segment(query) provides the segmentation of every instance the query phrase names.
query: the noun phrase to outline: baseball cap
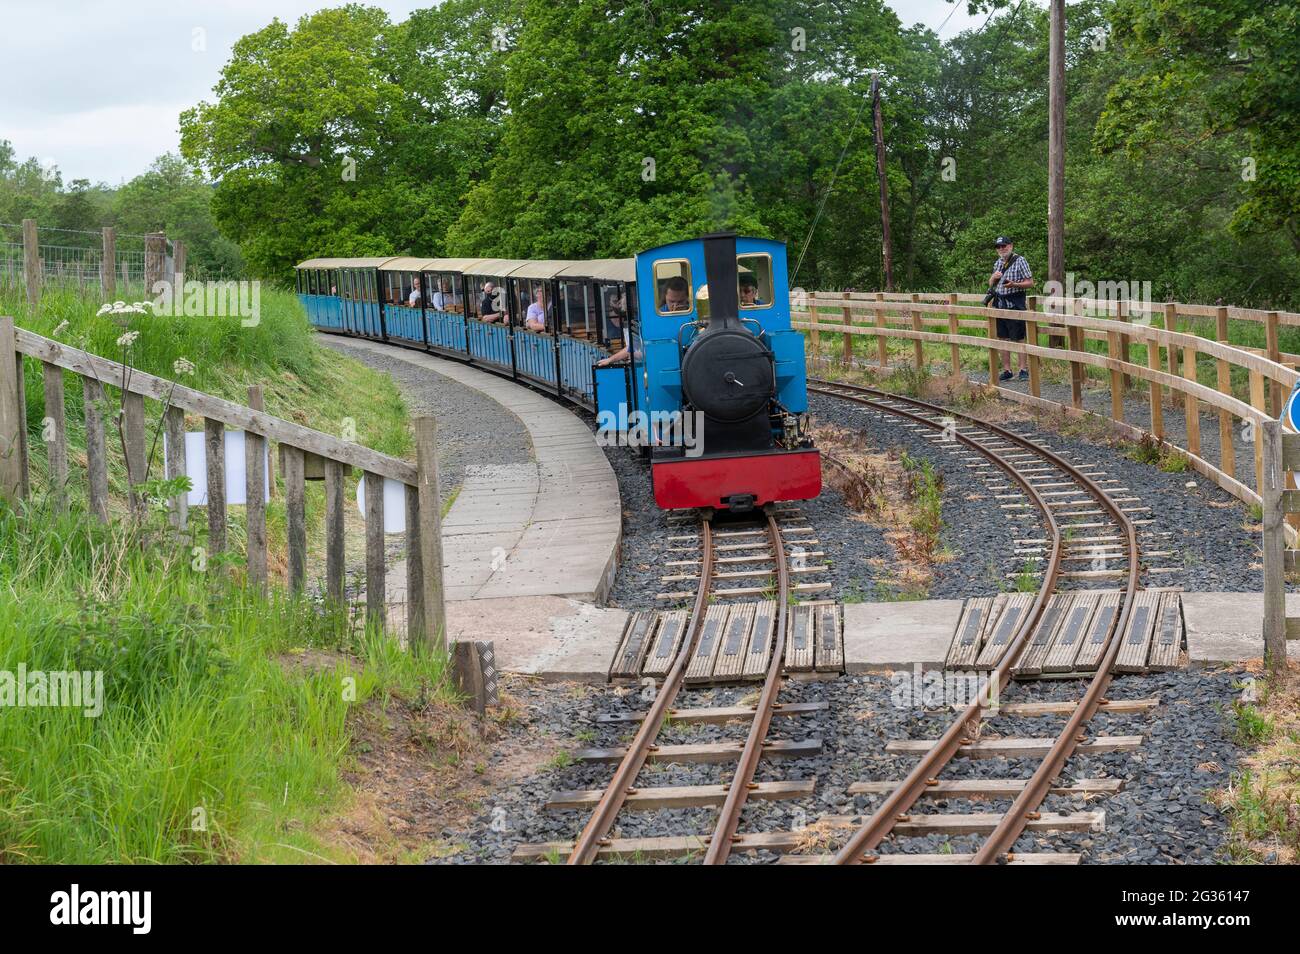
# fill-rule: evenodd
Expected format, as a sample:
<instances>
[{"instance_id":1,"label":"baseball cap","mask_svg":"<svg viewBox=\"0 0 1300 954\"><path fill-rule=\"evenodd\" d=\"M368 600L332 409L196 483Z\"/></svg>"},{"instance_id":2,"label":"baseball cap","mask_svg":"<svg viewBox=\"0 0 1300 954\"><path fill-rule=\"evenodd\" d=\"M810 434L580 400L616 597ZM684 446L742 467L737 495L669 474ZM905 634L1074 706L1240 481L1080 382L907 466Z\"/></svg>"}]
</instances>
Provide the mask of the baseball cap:
<instances>
[{"instance_id":1,"label":"baseball cap","mask_svg":"<svg viewBox=\"0 0 1300 954\"><path fill-rule=\"evenodd\" d=\"M1000 235L994 241L995 247L1012 244L1012 239L1006 236Z\"/></svg>"}]
</instances>

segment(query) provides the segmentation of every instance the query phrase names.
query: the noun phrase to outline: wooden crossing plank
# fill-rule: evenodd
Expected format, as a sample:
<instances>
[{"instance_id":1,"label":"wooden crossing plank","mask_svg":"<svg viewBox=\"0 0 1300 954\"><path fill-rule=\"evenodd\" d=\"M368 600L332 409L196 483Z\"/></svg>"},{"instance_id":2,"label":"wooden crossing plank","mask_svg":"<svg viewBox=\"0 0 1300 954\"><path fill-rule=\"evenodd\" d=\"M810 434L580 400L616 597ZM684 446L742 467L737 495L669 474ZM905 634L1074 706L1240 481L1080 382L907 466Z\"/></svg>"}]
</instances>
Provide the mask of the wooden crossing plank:
<instances>
[{"instance_id":1,"label":"wooden crossing plank","mask_svg":"<svg viewBox=\"0 0 1300 954\"><path fill-rule=\"evenodd\" d=\"M1177 593L1165 593L1161 595L1156 625L1148 662L1148 671L1170 671L1180 667L1183 636L1184 631L1181 607L1181 595Z\"/></svg>"},{"instance_id":2,"label":"wooden crossing plank","mask_svg":"<svg viewBox=\"0 0 1300 954\"><path fill-rule=\"evenodd\" d=\"M756 706L740 706L674 709L670 710L668 716L672 721L687 724L720 724L733 721L747 721L753 718ZM794 703L778 703L773 711L773 717L793 717L827 709L830 704L825 701ZM622 713L608 713L597 715L595 721L600 724L620 724L642 722L646 716L644 711Z\"/></svg>"},{"instance_id":3,"label":"wooden crossing plank","mask_svg":"<svg viewBox=\"0 0 1300 954\"><path fill-rule=\"evenodd\" d=\"M721 644L715 658L712 676L714 681L732 681L740 679L743 673L744 664L755 616L755 606L751 604L742 604L731 607L720 640Z\"/></svg>"},{"instance_id":4,"label":"wooden crossing plank","mask_svg":"<svg viewBox=\"0 0 1300 954\"><path fill-rule=\"evenodd\" d=\"M813 611L811 607L801 604L791 607L788 617L788 631L786 644L785 667L788 671L812 671L814 664L814 626Z\"/></svg>"},{"instance_id":5,"label":"wooden crossing plank","mask_svg":"<svg viewBox=\"0 0 1300 954\"><path fill-rule=\"evenodd\" d=\"M895 824L891 834L897 837L920 837L937 834L954 836L988 834L1002 821L1003 814L999 812L954 814L909 814ZM1105 811L1064 812L1035 812L1026 823L1025 829L1029 831L1105 832Z\"/></svg>"},{"instance_id":6,"label":"wooden crossing plank","mask_svg":"<svg viewBox=\"0 0 1300 954\"><path fill-rule=\"evenodd\" d=\"M1055 742L1055 738L1001 738L973 740L961 745L957 752L958 756L972 758L995 758L1044 757ZM1081 753L1100 753L1132 750L1138 748L1143 740L1141 736L1098 736L1079 743L1074 751ZM901 754L924 754L935 745L935 740L895 740L886 744L886 752Z\"/></svg>"},{"instance_id":7,"label":"wooden crossing plank","mask_svg":"<svg viewBox=\"0 0 1300 954\"><path fill-rule=\"evenodd\" d=\"M716 806L725 802L730 785L690 785L635 789L625 798L624 809L636 811ZM750 800L785 800L814 796L816 779L792 781L760 782L754 784L746 797ZM548 810L581 809L597 805L604 793L602 789L553 792L544 807Z\"/></svg>"},{"instance_id":8,"label":"wooden crossing plank","mask_svg":"<svg viewBox=\"0 0 1300 954\"><path fill-rule=\"evenodd\" d=\"M1022 653L1013 671L1014 675L1036 675L1040 674L1048 652L1063 621L1066 617L1073 598L1071 593L1059 593L1052 596L1034 632L1029 644Z\"/></svg>"},{"instance_id":9,"label":"wooden crossing plank","mask_svg":"<svg viewBox=\"0 0 1300 954\"><path fill-rule=\"evenodd\" d=\"M945 662L946 669L966 668L974 665L983 643L983 639L996 599L992 597L982 597L967 600L963 606Z\"/></svg>"},{"instance_id":10,"label":"wooden crossing plank","mask_svg":"<svg viewBox=\"0 0 1300 954\"><path fill-rule=\"evenodd\" d=\"M1027 779L962 779L958 780L939 780L929 785L920 793L920 798L1013 799L1026 787ZM1113 794L1122 789L1123 781L1119 779L1101 778L1086 778L1073 781L1057 780L1049 790L1051 794L1083 796ZM847 790L849 795L864 794L887 796L899 786L899 781L863 781L852 783Z\"/></svg>"},{"instance_id":11,"label":"wooden crossing plank","mask_svg":"<svg viewBox=\"0 0 1300 954\"><path fill-rule=\"evenodd\" d=\"M669 670L682 642L687 621L687 610L677 610L662 613L653 637L650 641L651 648L643 663L642 676L663 677Z\"/></svg>"},{"instance_id":12,"label":"wooden crossing plank","mask_svg":"<svg viewBox=\"0 0 1300 954\"><path fill-rule=\"evenodd\" d=\"M1155 625L1160 594L1145 592L1140 592L1134 598L1134 603L1113 669L1114 672L1141 672L1145 669L1149 648Z\"/></svg>"},{"instance_id":13,"label":"wooden crossing plank","mask_svg":"<svg viewBox=\"0 0 1300 954\"><path fill-rule=\"evenodd\" d=\"M715 659L722 642L725 623L731 607L724 605L712 605L707 608L698 641L689 663L685 677L687 683L707 682L711 679Z\"/></svg>"},{"instance_id":14,"label":"wooden crossing plank","mask_svg":"<svg viewBox=\"0 0 1300 954\"><path fill-rule=\"evenodd\" d=\"M1119 592L1109 592L1101 596L1094 611L1086 634L1075 658L1074 669L1078 672L1095 672L1104 651L1106 636L1116 617L1119 608L1120 596Z\"/></svg>"},{"instance_id":15,"label":"wooden crossing plank","mask_svg":"<svg viewBox=\"0 0 1300 954\"><path fill-rule=\"evenodd\" d=\"M773 636L775 626L776 604L774 600L766 600L755 604L755 617L741 675L744 680L761 680L765 677L774 643Z\"/></svg>"},{"instance_id":16,"label":"wooden crossing plank","mask_svg":"<svg viewBox=\"0 0 1300 954\"><path fill-rule=\"evenodd\" d=\"M626 624L619 648L614 657L608 675L609 679L624 678L634 678L638 676L658 620L658 613L651 611L640 611L631 615Z\"/></svg>"},{"instance_id":17,"label":"wooden crossing plank","mask_svg":"<svg viewBox=\"0 0 1300 954\"><path fill-rule=\"evenodd\" d=\"M975 669L991 669L995 668L1032 601L1034 595L1026 593L1018 593L1007 596L1000 614L989 624L992 628L976 662Z\"/></svg>"},{"instance_id":18,"label":"wooden crossing plank","mask_svg":"<svg viewBox=\"0 0 1300 954\"><path fill-rule=\"evenodd\" d=\"M1042 671L1052 673L1073 671L1074 661L1088 631L1088 627L1101 595L1078 591L1074 596L1066 616L1054 641L1044 660Z\"/></svg>"},{"instance_id":19,"label":"wooden crossing plank","mask_svg":"<svg viewBox=\"0 0 1300 954\"><path fill-rule=\"evenodd\" d=\"M687 763L723 763L737 760L743 749L743 740L723 743L702 743L656 746L649 752L648 760L654 762ZM823 744L819 738L799 741L770 740L763 745L763 758L802 758L820 753ZM626 747L616 747L579 749L572 754L576 761L607 764L620 762L626 754Z\"/></svg>"},{"instance_id":20,"label":"wooden crossing plank","mask_svg":"<svg viewBox=\"0 0 1300 954\"><path fill-rule=\"evenodd\" d=\"M842 611L839 604L832 603L823 605L815 609L816 621L815 668L818 672L842 672L844 664L842 632Z\"/></svg>"},{"instance_id":21,"label":"wooden crossing plank","mask_svg":"<svg viewBox=\"0 0 1300 954\"><path fill-rule=\"evenodd\" d=\"M1036 716L1071 715L1079 704L1075 701L1059 702L1007 703L994 710L986 710L985 718L992 718L998 715L1019 716ZM1117 699L1107 700L1101 703L1100 710L1112 713L1134 713L1147 711L1158 705L1160 701L1158 697L1134 699Z\"/></svg>"},{"instance_id":22,"label":"wooden crossing plank","mask_svg":"<svg viewBox=\"0 0 1300 954\"><path fill-rule=\"evenodd\" d=\"M598 859L653 860L703 854L707 848L706 835L688 835L633 838L611 838L601 844L596 853ZM741 833L736 836L732 850L738 852L763 850L781 854L806 849L813 840L807 830ZM1030 831L1070 830L1104 830L1104 812L1084 812L1067 814L1045 813L1025 826ZM563 861L573 848L572 842L545 842L516 846L510 859L515 862L546 861ZM866 815L817 817L816 823L820 828L846 831L860 827L866 821ZM913 864L920 858L941 858L945 860L920 863L955 863L948 860L963 857L959 855L911 855L899 853L879 855L873 864ZM1037 858L1037 862L1025 860L1019 863L1070 864L1077 863L1078 855L1037 854L1015 855L1012 860ZM972 824L958 817L948 816L911 816L953 820L951 825L966 826ZM993 821L985 823L989 832L1002 816L989 814ZM911 831L907 834L933 834L932 830ZM979 833L974 831L962 831L966 834ZM922 823L935 826L939 822Z\"/></svg>"}]
</instances>

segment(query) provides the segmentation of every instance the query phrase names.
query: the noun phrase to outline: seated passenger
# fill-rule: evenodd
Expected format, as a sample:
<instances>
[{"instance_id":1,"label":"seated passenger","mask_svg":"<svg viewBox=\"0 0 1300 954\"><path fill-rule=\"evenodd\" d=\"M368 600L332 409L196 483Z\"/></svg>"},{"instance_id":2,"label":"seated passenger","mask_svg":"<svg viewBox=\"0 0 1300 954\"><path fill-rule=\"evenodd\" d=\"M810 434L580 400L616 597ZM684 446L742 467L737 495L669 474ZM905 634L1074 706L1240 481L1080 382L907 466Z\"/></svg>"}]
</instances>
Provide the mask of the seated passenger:
<instances>
[{"instance_id":1,"label":"seated passenger","mask_svg":"<svg viewBox=\"0 0 1300 954\"><path fill-rule=\"evenodd\" d=\"M611 309L607 315L607 339L612 340L617 338L623 341L622 348L596 363L599 368L626 362L629 357L629 344L623 336L623 323L624 315L620 312Z\"/></svg>"},{"instance_id":2,"label":"seated passenger","mask_svg":"<svg viewBox=\"0 0 1300 954\"><path fill-rule=\"evenodd\" d=\"M480 320L484 322L504 322L507 318L505 311L499 310L495 300L496 296L496 286L490 281L484 284L482 298L480 304Z\"/></svg>"},{"instance_id":3,"label":"seated passenger","mask_svg":"<svg viewBox=\"0 0 1300 954\"><path fill-rule=\"evenodd\" d=\"M433 294L431 300L432 307L438 311L443 311L447 310L448 298L447 286L446 282L440 282Z\"/></svg>"},{"instance_id":4,"label":"seated passenger","mask_svg":"<svg viewBox=\"0 0 1300 954\"><path fill-rule=\"evenodd\" d=\"M751 274L742 274L739 279L740 308L762 307L767 303L757 297L758 289L757 280Z\"/></svg>"},{"instance_id":5,"label":"seated passenger","mask_svg":"<svg viewBox=\"0 0 1300 954\"><path fill-rule=\"evenodd\" d=\"M546 327L546 312L544 302L544 288L539 286L536 290L533 303L528 306L525 321L525 328L530 331L537 332L544 332Z\"/></svg>"},{"instance_id":6,"label":"seated passenger","mask_svg":"<svg viewBox=\"0 0 1300 954\"><path fill-rule=\"evenodd\" d=\"M679 275L667 280L662 287L663 299L661 306L661 311L668 313L689 311L691 307L690 302L690 290L685 279Z\"/></svg>"},{"instance_id":7,"label":"seated passenger","mask_svg":"<svg viewBox=\"0 0 1300 954\"><path fill-rule=\"evenodd\" d=\"M420 278L418 276L413 278L412 288L407 303L410 308L417 308L421 307L421 298L422 296Z\"/></svg>"}]
</instances>

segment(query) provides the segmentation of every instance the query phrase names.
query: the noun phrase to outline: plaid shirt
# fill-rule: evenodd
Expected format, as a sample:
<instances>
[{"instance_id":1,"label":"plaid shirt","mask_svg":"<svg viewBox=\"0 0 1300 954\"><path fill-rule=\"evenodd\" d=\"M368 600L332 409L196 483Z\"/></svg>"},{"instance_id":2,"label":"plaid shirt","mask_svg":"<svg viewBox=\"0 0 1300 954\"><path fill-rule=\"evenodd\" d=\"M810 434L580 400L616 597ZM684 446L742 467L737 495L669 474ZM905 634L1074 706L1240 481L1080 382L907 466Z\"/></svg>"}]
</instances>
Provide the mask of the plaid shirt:
<instances>
[{"instance_id":1,"label":"plaid shirt","mask_svg":"<svg viewBox=\"0 0 1300 954\"><path fill-rule=\"evenodd\" d=\"M1007 281L1022 281L1033 278L1027 262L1023 256L1013 253L1013 260L1004 272L995 289L996 294L1002 296L1026 291L1026 289L1008 286ZM991 271L997 271L1004 266L1000 257Z\"/></svg>"}]
</instances>

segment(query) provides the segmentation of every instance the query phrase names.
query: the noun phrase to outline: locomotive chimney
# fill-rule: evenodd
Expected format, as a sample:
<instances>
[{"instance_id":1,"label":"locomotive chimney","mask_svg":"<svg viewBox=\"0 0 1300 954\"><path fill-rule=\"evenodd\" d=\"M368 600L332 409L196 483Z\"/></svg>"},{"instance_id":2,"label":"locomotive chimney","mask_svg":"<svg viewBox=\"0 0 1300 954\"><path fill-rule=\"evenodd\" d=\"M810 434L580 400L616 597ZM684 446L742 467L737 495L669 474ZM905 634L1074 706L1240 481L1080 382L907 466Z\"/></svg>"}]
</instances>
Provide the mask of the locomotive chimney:
<instances>
[{"instance_id":1,"label":"locomotive chimney","mask_svg":"<svg viewBox=\"0 0 1300 954\"><path fill-rule=\"evenodd\" d=\"M709 297L709 331L743 327L738 318L738 283L736 253L736 237L734 233L715 233L702 238Z\"/></svg>"}]
</instances>

